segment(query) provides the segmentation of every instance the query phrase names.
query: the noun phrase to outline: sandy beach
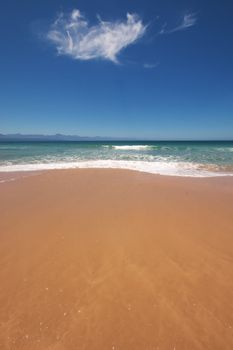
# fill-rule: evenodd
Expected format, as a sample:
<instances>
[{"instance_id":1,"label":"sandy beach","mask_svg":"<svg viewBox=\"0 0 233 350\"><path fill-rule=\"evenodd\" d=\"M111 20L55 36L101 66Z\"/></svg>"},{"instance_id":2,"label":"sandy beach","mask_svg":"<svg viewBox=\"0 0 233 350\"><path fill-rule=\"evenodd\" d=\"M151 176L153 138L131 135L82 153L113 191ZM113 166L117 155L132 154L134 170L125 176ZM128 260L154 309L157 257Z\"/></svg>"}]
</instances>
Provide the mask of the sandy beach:
<instances>
[{"instance_id":1,"label":"sandy beach","mask_svg":"<svg viewBox=\"0 0 233 350\"><path fill-rule=\"evenodd\" d=\"M124 170L86 170L43 171L35 176L19 177L13 181L0 183L0 350L136 350L187 350L198 349L222 350L233 349L233 178L228 177L210 178L189 178L160 176Z\"/></svg>"}]
</instances>

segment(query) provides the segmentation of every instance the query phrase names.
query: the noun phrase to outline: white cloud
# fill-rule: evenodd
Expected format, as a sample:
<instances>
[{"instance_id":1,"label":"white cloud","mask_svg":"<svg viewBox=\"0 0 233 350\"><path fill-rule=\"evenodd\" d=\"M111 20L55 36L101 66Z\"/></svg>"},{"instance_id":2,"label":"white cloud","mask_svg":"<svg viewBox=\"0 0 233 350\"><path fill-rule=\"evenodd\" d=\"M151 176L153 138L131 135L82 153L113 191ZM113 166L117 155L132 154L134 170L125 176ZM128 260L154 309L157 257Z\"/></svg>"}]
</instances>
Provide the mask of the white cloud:
<instances>
[{"instance_id":1,"label":"white cloud","mask_svg":"<svg viewBox=\"0 0 233 350\"><path fill-rule=\"evenodd\" d=\"M146 27L138 16L134 14L127 14L126 21L108 22L103 21L98 17L99 23L94 26L90 26L88 22L78 9L74 9L69 15L60 14L56 20L51 26L49 31L47 37L56 47L58 54L71 56L73 58L79 60L89 60L99 58L109 60L115 63L118 63L117 55L125 48L136 41L145 34Z\"/></svg>"},{"instance_id":2,"label":"white cloud","mask_svg":"<svg viewBox=\"0 0 233 350\"><path fill-rule=\"evenodd\" d=\"M197 21L197 18L195 14L193 13L188 13L190 14L185 14L183 18L181 23L177 26L171 29L166 29L167 27L167 23L165 23L159 33L160 34L167 34L175 32L184 30L189 28L195 25Z\"/></svg>"}]
</instances>

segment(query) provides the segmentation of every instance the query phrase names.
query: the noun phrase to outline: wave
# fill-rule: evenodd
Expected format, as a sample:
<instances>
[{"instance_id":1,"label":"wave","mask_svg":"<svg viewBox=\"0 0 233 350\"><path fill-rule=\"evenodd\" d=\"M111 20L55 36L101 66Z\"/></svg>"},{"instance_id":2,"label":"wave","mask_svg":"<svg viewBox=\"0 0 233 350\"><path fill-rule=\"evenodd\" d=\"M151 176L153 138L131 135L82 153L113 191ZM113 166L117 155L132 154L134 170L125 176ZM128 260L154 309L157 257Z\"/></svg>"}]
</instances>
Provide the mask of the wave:
<instances>
[{"instance_id":1,"label":"wave","mask_svg":"<svg viewBox=\"0 0 233 350\"><path fill-rule=\"evenodd\" d=\"M155 162L139 161L113 160L93 160L89 161L67 162L42 163L24 164L4 165L0 166L0 172L13 172L36 171L44 170L61 169L83 169L87 168L118 169L125 169L154 174L172 176L195 177L206 177L229 176L233 176L233 172L225 172L215 171L204 166L200 164L196 164L187 162L175 162L153 161Z\"/></svg>"},{"instance_id":2,"label":"wave","mask_svg":"<svg viewBox=\"0 0 233 350\"><path fill-rule=\"evenodd\" d=\"M215 148L216 151L225 152L233 152L233 147L219 147Z\"/></svg>"},{"instance_id":3,"label":"wave","mask_svg":"<svg viewBox=\"0 0 233 350\"><path fill-rule=\"evenodd\" d=\"M113 149L120 150L145 150L153 148L153 146L147 145L124 145L118 146L115 145L111 146Z\"/></svg>"}]
</instances>

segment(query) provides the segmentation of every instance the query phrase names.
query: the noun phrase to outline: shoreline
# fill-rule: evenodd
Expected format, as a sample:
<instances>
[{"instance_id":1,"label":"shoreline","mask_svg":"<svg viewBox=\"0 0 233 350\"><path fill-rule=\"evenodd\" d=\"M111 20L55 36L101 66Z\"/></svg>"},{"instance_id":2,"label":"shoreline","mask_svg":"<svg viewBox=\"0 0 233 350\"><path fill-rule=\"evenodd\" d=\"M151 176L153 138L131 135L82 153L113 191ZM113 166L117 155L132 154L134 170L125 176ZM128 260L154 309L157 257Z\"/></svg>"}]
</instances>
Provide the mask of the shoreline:
<instances>
[{"instance_id":1,"label":"shoreline","mask_svg":"<svg viewBox=\"0 0 233 350\"><path fill-rule=\"evenodd\" d=\"M0 183L0 234L0 277L1 281L0 294L0 348L15 350L45 350L108 349L139 350L172 349L213 350L233 348L233 211L233 177L197 178L156 175L128 170L98 169L47 170L34 176L21 177L16 181Z\"/></svg>"},{"instance_id":2,"label":"shoreline","mask_svg":"<svg viewBox=\"0 0 233 350\"><path fill-rule=\"evenodd\" d=\"M37 168L37 164L33 165L28 169L23 169L24 165L20 165L18 169L16 165L16 170L0 170L0 184L6 182L13 181L20 178L35 175L51 172L74 171L78 171L82 170L93 171L121 171L136 173L147 174L154 176L159 176L171 178L188 178L193 179L197 178L201 179L224 178L229 178L233 177L233 173L229 172L212 171L201 168L195 170L192 174L192 170L190 173L190 168L187 172L179 173L169 173L152 172L148 170L144 170L136 167L111 167L105 166L101 167L95 166L79 166L81 167L67 165L65 168L63 162L61 167L48 167Z\"/></svg>"}]
</instances>

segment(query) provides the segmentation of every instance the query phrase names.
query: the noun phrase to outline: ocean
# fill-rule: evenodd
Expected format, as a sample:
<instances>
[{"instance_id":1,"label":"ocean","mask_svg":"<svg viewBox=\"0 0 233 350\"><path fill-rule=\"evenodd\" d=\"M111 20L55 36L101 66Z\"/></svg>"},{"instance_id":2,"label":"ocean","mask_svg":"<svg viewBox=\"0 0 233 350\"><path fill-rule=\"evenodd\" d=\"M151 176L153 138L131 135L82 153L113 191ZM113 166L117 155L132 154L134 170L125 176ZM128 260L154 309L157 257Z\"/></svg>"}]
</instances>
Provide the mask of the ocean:
<instances>
[{"instance_id":1,"label":"ocean","mask_svg":"<svg viewBox=\"0 0 233 350\"><path fill-rule=\"evenodd\" d=\"M156 174L176 176L207 177L233 175L233 141L208 141L204 142L182 141L174 141L170 142L166 141L119 141L67 142L57 142L0 142L0 172L8 172L31 171L51 169L88 168L114 168L127 169Z\"/></svg>"}]
</instances>

